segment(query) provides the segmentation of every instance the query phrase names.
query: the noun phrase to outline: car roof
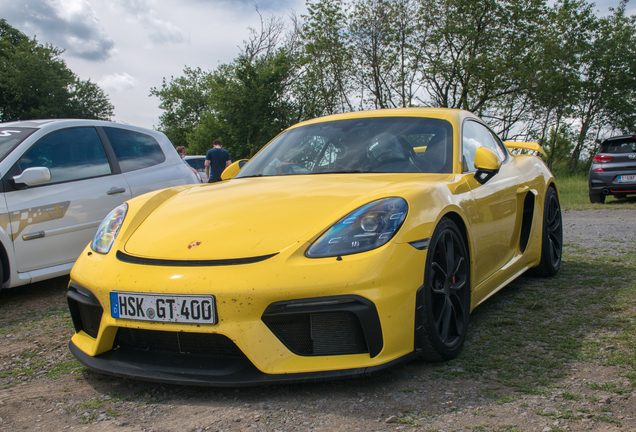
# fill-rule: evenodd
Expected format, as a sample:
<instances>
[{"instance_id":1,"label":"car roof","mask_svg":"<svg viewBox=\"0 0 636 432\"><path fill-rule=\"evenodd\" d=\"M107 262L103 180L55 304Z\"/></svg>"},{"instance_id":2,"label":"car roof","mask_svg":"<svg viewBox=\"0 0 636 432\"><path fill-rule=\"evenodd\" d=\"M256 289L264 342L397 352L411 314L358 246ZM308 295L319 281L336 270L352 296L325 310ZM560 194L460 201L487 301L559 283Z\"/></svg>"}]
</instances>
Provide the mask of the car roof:
<instances>
[{"instance_id":1,"label":"car roof","mask_svg":"<svg viewBox=\"0 0 636 432\"><path fill-rule=\"evenodd\" d=\"M479 118L469 111L459 109L447 108L417 107L411 108L398 108L355 111L346 113L330 115L301 122L294 125L289 129L310 124L338 120L362 118L393 117L423 117L445 119L470 117L479 120Z\"/></svg>"},{"instance_id":2,"label":"car roof","mask_svg":"<svg viewBox=\"0 0 636 432\"><path fill-rule=\"evenodd\" d=\"M629 134L631 135L626 135L611 137L604 140L603 142L613 141L616 140L635 139L636 139L636 135L633 135Z\"/></svg>"},{"instance_id":3,"label":"car roof","mask_svg":"<svg viewBox=\"0 0 636 432\"><path fill-rule=\"evenodd\" d=\"M120 128L147 134L155 137L164 136L163 132L147 128L116 122L100 120L78 119L41 119L37 120L31 120L7 122L0 123L0 128L5 128L9 127L18 128L28 128L35 129L44 133L56 130L75 127L86 127L90 126L97 127L101 127Z\"/></svg>"},{"instance_id":4,"label":"car roof","mask_svg":"<svg viewBox=\"0 0 636 432\"><path fill-rule=\"evenodd\" d=\"M30 120L18 121L6 122L0 123L0 127L18 127L41 128L51 124L56 124L74 123L72 124L84 123L88 125L111 125L116 123L100 120L72 119L42 119L40 120Z\"/></svg>"}]
</instances>

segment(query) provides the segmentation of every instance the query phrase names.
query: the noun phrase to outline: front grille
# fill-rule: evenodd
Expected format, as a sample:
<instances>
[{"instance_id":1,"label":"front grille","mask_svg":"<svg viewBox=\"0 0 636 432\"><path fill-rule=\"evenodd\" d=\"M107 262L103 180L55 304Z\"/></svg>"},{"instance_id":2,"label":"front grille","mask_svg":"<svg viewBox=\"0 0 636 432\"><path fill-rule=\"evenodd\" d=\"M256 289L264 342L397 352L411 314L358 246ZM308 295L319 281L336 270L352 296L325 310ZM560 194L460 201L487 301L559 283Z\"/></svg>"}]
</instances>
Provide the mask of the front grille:
<instances>
[{"instance_id":1,"label":"front grille","mask_svg":"<svg viewBox=\"0 0 636 432\"><path fill-rule=\"evenodd\" d=\"M179 354L188 354L203 355L215 357L245 357L241 350L228 338L224 335L207 333L174 332L126 328L119 328L113 345L113 349L128 349L149 352Z\"/></svg>"},{"instance_id":2,"label":"front grille","mask_svg":"<svg viewBox=\"0 0 636 432\"><path fill-rule=\"evenodd\" d=\"M263 316L263 321L276 336L289 350L298 355L307 356L346 355L364 353L369 353L361 324L356 315L350 312L344 311L342 312L332 312L297 314L271 315Z\"/></svg>"}]
</instances>

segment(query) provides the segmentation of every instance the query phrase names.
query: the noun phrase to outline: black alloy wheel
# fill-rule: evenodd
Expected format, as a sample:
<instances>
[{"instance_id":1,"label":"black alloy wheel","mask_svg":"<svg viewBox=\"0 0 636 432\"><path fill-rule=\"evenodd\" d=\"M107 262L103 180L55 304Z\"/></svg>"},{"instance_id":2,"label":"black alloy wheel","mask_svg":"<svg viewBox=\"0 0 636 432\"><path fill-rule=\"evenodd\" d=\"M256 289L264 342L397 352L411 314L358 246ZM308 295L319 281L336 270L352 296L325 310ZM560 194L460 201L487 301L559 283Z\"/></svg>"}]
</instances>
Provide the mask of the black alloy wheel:
<instances>
[{"instance_id":1,"label":"black alloy wheel","mask_svg":"<svg viewBox=\"0 0 636 432\"><path fill-rule=\"evenodd\" d=\"M422 317L422 359L429 361L442 361L454 358L458 355L463 345L466 335L470 312L470 263L465 242L455 223L449 219L443 219L436 228L429 245L424 278Z\"/></svg>"},{"instance_id":2,"label":"black alloy wheel","mask_svg":"<svg viewBox=\"0 0 636 432\"><path fill-rule=\"evenodd\" d=\"M563 236L563 229L561 209L557 194L554 188L549 187L546 193L544 208L543 221L541 255L541 260L539 265L533 269L532 273L537 276L546 277L550 277L556 275L559 270L562 258Z\"/></svg>"}]
</instances>

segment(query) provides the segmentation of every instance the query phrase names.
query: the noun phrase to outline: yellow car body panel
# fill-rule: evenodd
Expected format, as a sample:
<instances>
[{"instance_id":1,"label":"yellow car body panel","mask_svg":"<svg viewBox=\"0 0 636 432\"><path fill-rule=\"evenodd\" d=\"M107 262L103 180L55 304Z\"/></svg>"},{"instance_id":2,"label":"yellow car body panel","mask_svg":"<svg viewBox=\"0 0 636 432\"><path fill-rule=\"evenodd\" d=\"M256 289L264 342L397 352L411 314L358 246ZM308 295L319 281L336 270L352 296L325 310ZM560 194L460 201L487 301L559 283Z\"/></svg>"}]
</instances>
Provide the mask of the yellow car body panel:
<instances>
[{"instance_id":1,"label":"yellow car body panel","mask_svg":"<svg viewBox=\"0 0 636 432\"><path fill-rule=\"evenodd\" d=\"M454 158L451 173L367 173L237 178L218 183L168 189L129 200L127 215L109 254L95 253L89 244L72 269L70 284L89 291L104 309L95 338L79 328L71 340L77 353L95 358L112 350L118 328L195 333L212 333L227 336L261 373L276 375L313 373L378 367L407 358L416 351L418 292L424 284L425 267L430 250L416 246L434 237L435 230L443 219L452 219L464 235L470 263L470 311L528 269L540 264L542 257L544 199L549 188L556 186L553 176L538 158L526 155L514 156L509 154L496 175L482 185L472 172L462 172L461 158ZM337 297L345 294L373 302L381 325L382 346L377 355L362 353L343 355L299 355L292 352L262 320L269 306L278 302ZM409 208L405 221L389 242L372 250L340 256L307 258L308 248L345 216L371 202L392 197L403 198ZM214 295L218 320L214 325L143 321L111 317L109 294L119 292L176 295ZM475 117L463 111L439 109L402 109L358 112L316 119L296 125L290 129L335 120L385 116L438 118L451 123L453 155L461 155L461 122ZM156 259L180 262L268 257L262 261L239 265L197 266L147 265L119 260L120 252L146 261ZM527 244L520 245L519 237L527 236ZM530 226L525 222L529 211L532 217Z\"/></svg>"}]
</instances>

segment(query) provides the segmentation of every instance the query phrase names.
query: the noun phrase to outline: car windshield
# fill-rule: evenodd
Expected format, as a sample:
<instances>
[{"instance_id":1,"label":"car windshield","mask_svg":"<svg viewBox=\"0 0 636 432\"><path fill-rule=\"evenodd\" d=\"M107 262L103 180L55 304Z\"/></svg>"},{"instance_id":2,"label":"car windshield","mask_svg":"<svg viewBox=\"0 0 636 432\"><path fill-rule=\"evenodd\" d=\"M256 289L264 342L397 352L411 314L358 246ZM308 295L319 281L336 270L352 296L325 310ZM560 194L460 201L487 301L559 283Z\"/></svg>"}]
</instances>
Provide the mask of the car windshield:
<instances>
[{"instance_id":1,"label":"car windshield","mask_svg":"<svg viewBox=\"0 0 636 432\"><path fill-rule=\"evenodd\" d=\"M37 129L29 128L0 127L0 161L2 160L16 148L19 144Z\"/></svg>"},{"instance_id":2,"label":"car windshield","mask_svg":"<svg viewBox=\"0 0 636 432\"><path fill-rule=\"evenodd\" d=\"M276 138L254 157L238 174L237 178L283 175L297 175L343 173L452 173L452 147L453 137L451 124L445 120L419 117L375 117L371 118L350 119L310 124L288 130Z\"/></svg>"},{"instance_id":3,"label":"car windshield","mask_svg":"<svg viewBox=\"0 0 636 432\"><path fill-rule=\"evenodd\" d=\"M625 153L631 153L636 152L636 139L631 137L629 138L609 141L603 144L603 146L600 152L603 153L614 153L618 154Z\"/></svg>"}]
</instances>

